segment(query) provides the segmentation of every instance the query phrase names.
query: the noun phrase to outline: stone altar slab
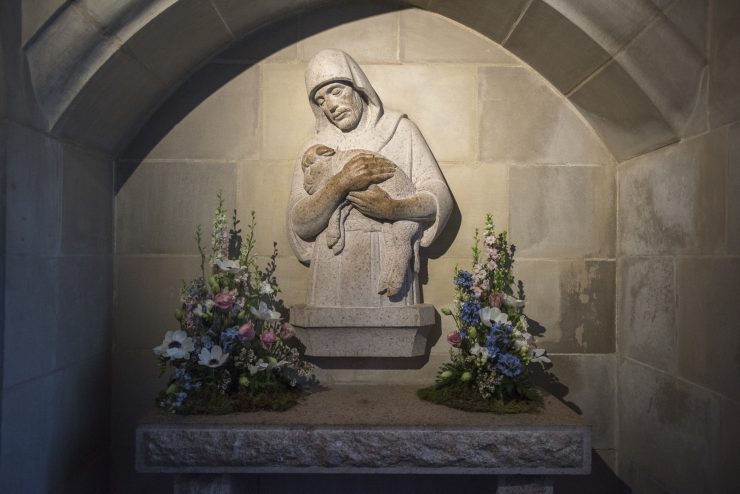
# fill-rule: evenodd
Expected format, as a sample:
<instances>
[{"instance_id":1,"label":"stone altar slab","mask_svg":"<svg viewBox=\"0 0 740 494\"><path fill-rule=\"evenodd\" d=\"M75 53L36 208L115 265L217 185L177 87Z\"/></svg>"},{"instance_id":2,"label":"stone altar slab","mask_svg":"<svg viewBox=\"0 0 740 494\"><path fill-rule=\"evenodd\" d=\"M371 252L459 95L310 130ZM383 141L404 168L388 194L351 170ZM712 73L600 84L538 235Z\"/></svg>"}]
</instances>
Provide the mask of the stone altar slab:
<instances>
[{"instance_id":1,"label":"stone altar slab","mask_svg":"<svg viewBox=\"0 0 740 494\"><path fill-rule=\"evenodd\" d=\"M376 386L344 385L311 394L298 406L286 412L263 412L231 414L222 416L176 416L156 412L141 420L136 431L136 471L179 474L177 492L211 492L185 488L196 485L229 487L233 474L290 473L494 474L500 475L498 492L551 492L550 476L562 474L589 474L591 467L591 428L582 419L552 396L545 396L545 411L535 414L499 415L458 411L419 400L414 386Z\"/></svg>"}]
</instances>

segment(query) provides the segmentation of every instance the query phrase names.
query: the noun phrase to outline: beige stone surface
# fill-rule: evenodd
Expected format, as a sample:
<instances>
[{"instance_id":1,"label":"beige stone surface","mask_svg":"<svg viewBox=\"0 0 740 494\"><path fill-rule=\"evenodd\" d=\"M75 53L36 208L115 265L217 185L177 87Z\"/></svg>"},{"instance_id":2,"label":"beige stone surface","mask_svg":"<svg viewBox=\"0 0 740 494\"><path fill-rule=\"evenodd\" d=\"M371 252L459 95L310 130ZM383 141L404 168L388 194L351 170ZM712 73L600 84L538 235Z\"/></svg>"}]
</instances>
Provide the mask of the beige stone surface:
<instances>
[{"instance_id":1,"label":"beige stone surface","mask_svg":"<svg viewBox=\"0 0 740 494\"><path fill-rule=\"evenodd\" d=\"M158 15L127 40L126 47L133 55L161 80L166 81L179 80L198 65L233 41L233 34L229 31L211 2L205 2L198 0L178 0L167 11L167 15Z\"/></svg>"},{"instance_id":2,"label":"beige stone surface","mask_svg":"<svg viewBox=\"0 0 740 494\"><path fill-rule=\"evenodd\" d=\"M467 62L518 65L522 63L499 45L492 42L487 38L443 16L419 9L408 9L400 12L400 26L399 53L401 62L448 62L460 63ZM428 35L434 33L433 37Z\"/></svg>"},{"instance_id":3,"label":"beige stone surface","mask_svg":"<svg viewBox=\"0 0 740 494\"><path fill-rule=\"evenodd\" d=\"M615 252L615 189L614 168L603 166L513 166L509 172L511 241L516 244L519 256L560 258L585 257L612 258Z\"/></svg>"},{"instance_id":4,"label":"beige stone surface","mask_svg":"<svg viewBox=\"0 0 740 494\"><path fill-rule=\"evenodd\" d=\"M737 35L737 26L740 21L740 4L733 0L716 0L712 5L710 24L712 26L710 44L710 65L711 69L710 78L710 111L709 115L711 128L716 128L728 123L737 121L740 117L740 59L737 55L740 50L740 39Z\"/></svg>"},{"instance_id":5,"label":"beige stone surface","mask_svg":"<svg viewBox=\"0 0 740 494\"><path fill-rule=\"evenodd\" d=\"M737 330L740 325L740 283L740 258L683 257L676 260L678 346L678 364L680 376L736 400L740 399L740 390L737 385L737 378L740 374L740 363L737 358L740 353L740 336ZM697 328L708 328L704 332Z\"/></svg>"},{"instance_id":6,"label":"beige stone surface","mask_svg":"<svg viewBox=\"0 0 740 494\"><path fill-rule=\"evenodd\" d=\"M620 425L619 430L620 476L632 487L647 492L658 487L669 492L730 492L734 486L720 487L717 454L720 437L718 396L701 387L676 378L630 359L623 359L619 365L619 379L622 392L618 405Z\"/></svg>"},{"instance_id":7,"label":"beige stone surface","mask_svg":"<svg viewBox=\"0 0 740 494\"><path fill-rule=\"evenodd\" d=\"M477 163L472 166L461 164L442 164L442 169L461 215L459 224L450 222L438 241L441 245L431 247L436 252L443 247L446 247L442 255L457 258L468 258L471 254L472 241L474 230L483 227L486 213L491 213L498 231L509 229L509 170L507 165L500 163Z\"/></svg>"},{"instance_id":8,"label":"beige stone surface","mask_svg":"<svg viewBox=\"0 0 740 494\"><path fill-rule=\"evenodd\" d=\"M263 90L261 98L262 118L262 139L261 158L267 160L298 160L302 144L310 138L314 131L315 123L307 98L304 80L305 64L293 64L273 63L260 66Z\"/></svg>"},{"instance_id":9,"label":"beige stone surface","mask_svg":"<svg viewBox=\"0 0 740 494\"><path fill-rule=\"evenodd\" d=\"M255 158L259 157L260 135L259 131L260 117L260 76L258 68L246 65L213 63L204 67L191 77L151 118L144 129L123 154L127 158L150 159L235 160L243 158Z\"/></svg>"},{"instance_id":10,"label":"beige stone surface","mask_svg":"<svg viewBox=\"0 0 740 494\"><path fill-rule=\"evenodd\" d=\"M573 2L566 0L543 0L550 6L555 9L583 31L608 53L613 55L638 34L658 13L658 9L648 0L593 0L586 2Z\"/></svg>"},{"instance_id":11,"label":"beige stone surface","mask_svg":"<svg viewBox=\"0 0 740 494\"><path fill-rule=\"evenodd\" d=\"M475 155L476 101L476 84L475 67L467 65L449 64L437 64L425 65L406 64L402 65L366 65L363 69L386 107L406 114L417 125L438 161L472 161Z\"/></svg>"},{"instance_id":12,"label":"beige stone surface","mask_svg":"<svg viewBox=\"0 0 740 494\"><path fill-rule=\"evenodd\" d=\"M306 288L308 280L308 267L300 263L288 249L286 250L281 250L281 255L277 261L277 266L276 275L281 291L280 296L287 307L306 302ZM263 257L261 262L266 262Z\"/></svg>"},{"instance_id":13,"label":"beige stone surface","mask_svg":"<svg viewBox=\"0 0 740 494\"><path fill-rule=\"evenodd\" d=\"M299 42L298 51L300 60L308 61L322 49L335 48L348 52L357 62L397 62L399 13L386 11L388 7L381 3L359 3L347 5L344 9L319 10L308 13L302 17L301 32L305 37ZM374 84L374 78L370 77Z\"/></svg>"},{"instance_id":14,"label":"beige stone surface","mask_svg":"<svg viewBox=\"0 0 740 494\"><path fill-rule=\"evenodd\" d=\"M179 329L179 325L173 313L180 307L180 290L183 284L200 275L200 256L118 256L115 262L117 285L114 311L116 315L114 326L113 346L117 352L129 350L150 350L152 358L150 364L153 371L157 359L151 350L162 342L165 332Z\"/></svg>"},{"instance_id":15,"label":"beige stone surface","mask_svg":"<svg viewBox=\"0 0 740 494\"><path fill-rule=\"evenodd\" d=\"M99 155L69 144L62 144L60 156L62 165L62 209L61 252L65 254L111 255L113 247L113 226L111 220L113 216L113 159L103 155Z\"/></svg>"},{"instance_id":16,"label":"beige stone surface","mask_svg":"<svg viewBox=\"0 0 740 494\"><path fill-rule=\"evenodd\" d=\"M531 163L560 163L603 164L611 161L608 153L593 131L561 95L551 88L541 76L526 67L486 67L479 69L479 97L482 105L480 111L480 159L486 161L509 161Z\"/></svg>"},{"instance_id":17,"label":"beige stone surface","mask_svg":"<svg viewBox=\"0 0 740 494\"><path fill-rule=\"evenodd\" d=\"M493 2L486 0L458 0L454 2L447 0L428 0L426 5L421 6L463 24L500 43L505 39L520 16L529 3L527 0L500 0Z\"/></svg>"},{"instance_id":18,"label":"beige stone surface","mask_svg":"<svg viewBox=\"0 0 740 494\"><path fill-rule=\"evenodd\" d=\"M617 62L611 61L590 79L568 96L582 114L599 134L618 161L622 161L661 147L678 140L674 131L655 105L641 88Z\"/></svg>"},{"instance_id":19,"label":"beige stone surface","mask_svg":"<svg viewBox=\"0 0 740 494\"><path fill-rule=\"evenodd\" d=\"M5 235L7 239L5 249L5 254L34 254L50 256L58 255L61 241L62 195L62 169L60 157L60 143L41 133L19 125L7 125L7 145L4 150L5 180L7 188L5 193L7 222ZM29 166L30 162L36 166Z\"/></svg>"},{"instance_id":20,"label":"beige stone surface","mask_svg":"<svg viewBox=\"0 0 740 494\"><path fill-rule=\"evenodd\" d=\"M111 57L95 74L87 84L85 92L73 101L55 129L65 138L94 148L118 151L123 144L127 143L138 129L138 124L151 110L159 105L166 91L160 80L138 61L124 52L118 52ZM120 86L121 79L127 80L127 84Z\"/></svg>"},{"instance_id":21,"label":"beige stone surface","mask_svg":"<svg viewBox=\"0 0 740 494\"><path fill-rule=\"evenodd\" d=\"M579 260L531 260L519 258L515 263L514 270L516 278L522 280L527 303L525 312L530 323L530 331L544 348L554 353L612 353L615 349L614 315L615 261Z\"/></svg>"},{"instance_id":22,"label":"beige stone surface","mask_svg":"<svg viewBox=\"0 0 740 494\"><path fill-rule=\"evenodd\" d=\"M735 254L740 254L740 124L735 124L728 128L728 138L727 142L729 147L728 151L726 193L726 205L727 245L728 253Z\"/></svg>"},{"instance_id":23,"label":"beige stone surface","mask_svg":"<svg viewBox=\"0 0 740 494\"><path fill-rule=\"evenodd\" d=\"M697 51L672 22L666 19L660 19L649 26L635 38L625 50L614 57L640 86L670 124L682 136L703 132L706 128L706 117L705 80L708 75L706 56L701 52Z\"/></svg>"},{"instance_id":24,"label":"beige stone surface","mask_svg":"<svg viewBox=\"0 0 740 494\"><path fill-rule=\"evenodd\" d=\"M619 233L619 251L627 255L697 253L711 253L724 251L725 222L726 142L726 134L720 131L690 139L629 161L619 168Z\"/></svg>"},{"instance_id":25,"label":"beige stone surface","mask_svg":"<svg viewBox=\"0 0 740 494\"><path fill-rule=\"evenodd\" d=\"M277 0L250 2L245 2L241 0L212 0L212 4L216 8L231 32L237 37L258 28L271 21L283 18L303 9L307 4L306 0Z\"/></svg>"},{"instance_id":26,"label":"beige stone surface","mask_svg":"<svg viewBox=\"0 0 740 494\"><path fill-rule=\"evenodd\" d=\"M550 354L553 365L549 370L557 379L544 378L540 386L557 397L572 409L577 410L583 419L592 426L592 445L593 449L613 448L617 446L616 440L617 424L616 410L617 390L617 360L615 354L597 355L590 354L576 355ZM540 380L538 369L535 373Z\"/></svg>"},{"instance_id":27,"label":"beige stone surface","mask_svg":"<svg viewBox=\"0 0 740 494\"><path fill-rule=\"evenodd\" d=\"M628 257L618 260L618 326L617 330L620 353L668 372L675 372L677 365L676 293L674 259L669 257Z\"/></svg>"},{"instance_id":28,"label":"beige stone surface","mask_svg":"<svg viewBox=\"0 0 740 494\"><path fill-rule=\"evenodd\" d=\"M34 1L25 1L21 2L22 21L21 36L21 44L25 45L44 23L61 7L66 3L65 0L36 0Z\"/></svg>"},{"instance_id":29,"label":"beige stone surface","mask_svg":"<svg viewBox=\"0 0 740 494\"><path fill-rule=\"evenodd\" d=\"M258 28L233 44L227 49L216 56L216 60L221 61L248 63L270 62L295 60L298 52L297 47L299 36L299 23L297 15L291 15L283 19Z\"/></svg>"},{"instance_id":30,"label":"beige stone surface","mask_svg":"<svg viewBox=\"0 0 740 494\"><path fill-rule=\"evenodd\" d=\"M205 241L209 243L212 220L217 203L217 193L223 192L227 211L233 210L235 204L236 182L236 171L234 163L190 162L124 162L119 164L119 174L128 167L130 175L117 194L115 225L116 231L116 253L121 254L197 254L197 247L194 237L196 225L201 224Z\"/></svg>"},{"instance_id":31,"label":"beige stone surface","mask_svg":"<svg viewBox=\"0 0 740 494\"><path fill-rule=\"evenodd\" d=\"M261 255L271 255L273 248L273 242L277 242L277 247L282 255L293 255L288 242L285 220L290 191L290 185L293 174L294 161L259 161L245 160L237 163L238 184L236 193L237 201L236 205L243 231L250 220L250 212L254 210L256 217L256 252Z\"/></svg>"},{"instance_id":32,"label":"beige stone surface","mask_svg":"<svg viewBox=\"0 0 740 494\"><path fill-rule=\"evenodd\" d=\"M609 53L580 28L574 24L561 13L543 1L534 1L529 7L509 37L504 43L505 47L527 63L545 77L563 93L567 93L601 65L609 59Z\"/></svg>"}]
</instances>

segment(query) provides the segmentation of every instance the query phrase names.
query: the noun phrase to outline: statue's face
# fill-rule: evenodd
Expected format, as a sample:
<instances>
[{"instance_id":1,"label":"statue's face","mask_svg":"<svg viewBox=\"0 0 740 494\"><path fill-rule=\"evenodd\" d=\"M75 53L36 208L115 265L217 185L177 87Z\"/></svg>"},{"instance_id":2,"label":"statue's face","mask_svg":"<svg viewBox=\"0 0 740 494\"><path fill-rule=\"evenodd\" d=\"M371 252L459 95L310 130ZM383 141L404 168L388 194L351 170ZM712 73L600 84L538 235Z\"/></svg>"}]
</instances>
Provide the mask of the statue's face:
<instances>
[{"instance_id":1,"label":"statue's face","mask_svg":"<svg viewBox=\"0 0 740 494\"><path fill-rule=\"evenodd\" d=\"M333 82L323 86L317 90L314 96L314 102L322 109L328 120L343 132L348 132L354 130L360 122L364 109L364 103L359 93L351 86L342 82Z\"/></svg>"}]
</instances>

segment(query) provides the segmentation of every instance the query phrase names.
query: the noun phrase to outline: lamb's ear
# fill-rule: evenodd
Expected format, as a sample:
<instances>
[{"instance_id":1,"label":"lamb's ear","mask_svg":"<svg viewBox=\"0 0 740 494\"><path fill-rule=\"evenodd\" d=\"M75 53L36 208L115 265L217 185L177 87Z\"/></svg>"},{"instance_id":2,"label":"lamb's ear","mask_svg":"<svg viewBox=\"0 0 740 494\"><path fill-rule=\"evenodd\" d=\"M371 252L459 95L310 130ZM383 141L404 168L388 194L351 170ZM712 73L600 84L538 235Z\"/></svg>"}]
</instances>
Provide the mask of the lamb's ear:
<instances>
[{"instance_id":1,"label":"lamb's ear","mask_svg":"<svg viewBox=\"0 0 740 494\"><path fill-rule=\"evenodd\" d=\"M334 149L324 145L319 145L316 149L316 154L322 156L332 156L336 153Z\"/></svg>"}]
</instances>

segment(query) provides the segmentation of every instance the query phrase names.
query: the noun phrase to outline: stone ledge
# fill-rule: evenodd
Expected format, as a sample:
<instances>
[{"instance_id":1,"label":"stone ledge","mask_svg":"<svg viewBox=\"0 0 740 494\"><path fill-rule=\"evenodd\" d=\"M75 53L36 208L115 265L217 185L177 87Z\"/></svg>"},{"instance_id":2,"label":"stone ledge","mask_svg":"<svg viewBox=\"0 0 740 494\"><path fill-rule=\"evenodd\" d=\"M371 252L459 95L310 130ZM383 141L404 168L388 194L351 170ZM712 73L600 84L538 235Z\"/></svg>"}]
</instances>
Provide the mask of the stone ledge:
<instances>
[{"instance_id":1,"label":"stone ledge","mask_svg":"<svg viewBox=\"0 0 740 494\"><path fill-rule=\"evenodd\" d=\"M588 474L591 467L591 428L552 396L545 397L545 410L540 414L497 415L462 412L419 400L412 386L338 386L308 396L301 405L290 411L279 413L264 412L210 416L180 417L157 413L143 419L137 429L136 469L140 472L178 473L356 473L529 475Z\"/></svg>"},{"instance_id":2,"label":"stone ledge","mask_svg":"<svg viewBox=\"0 0 740 494\"><path fill-rule=\"evenodd\" d=\"M290 320L299 338L306 348L305 354L309 356L324 357L409 357L425 355L428 336L435 323L435 307L426 303L408 306L367 308L318 307L302 305L296 305L291 308Z\"/></svg>"}]
</instances>

